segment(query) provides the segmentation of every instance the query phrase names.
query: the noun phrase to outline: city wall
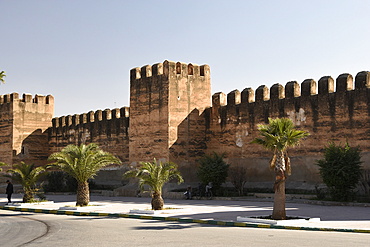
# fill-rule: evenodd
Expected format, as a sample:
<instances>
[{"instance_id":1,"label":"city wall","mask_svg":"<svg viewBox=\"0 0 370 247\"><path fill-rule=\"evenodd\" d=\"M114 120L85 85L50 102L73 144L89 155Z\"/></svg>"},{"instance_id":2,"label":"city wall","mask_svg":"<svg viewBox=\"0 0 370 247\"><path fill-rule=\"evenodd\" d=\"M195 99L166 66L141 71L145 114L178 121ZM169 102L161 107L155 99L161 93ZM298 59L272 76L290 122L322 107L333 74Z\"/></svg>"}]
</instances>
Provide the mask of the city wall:
<instances>
[{"instance_id":1,"label":"city wall","mask_svg":"<svg viewBox=\"0 0 370 247\"><path fill-rule=\"evenodd\" d=\"M122 108L110 110L111 109L93 111L87 112L89 113L71 115L54 118L52 120L52 126L48 129L49 143L49 154L57 152L69 144L79 145L83 143L97 143L102 149L111 153L120 158L124 163L128 164L128 157L129 153L128 148L129 110L126 106Z\"/></svg>"},{"instance_id":2,"label":"city wall","mask_svg":"<svg viewBox=\"0 0 370 247\"><path fill-rule=\"evenodd\" d=\"M189 164L194 164L194 162L189 163L189 159L192 155L193 150L202 150L197 147L197 140L199 136L205 137L205 130L204 125L200 128L196 128L196 124L193 120L194 111L198 111L195 117L199 117L205 109L211 107L210 69L208 65L200 65L168 61L167 60L162 63L131 69L130 91L130 162L135 163L142 161L152 161L154 158L166 161L176 161L180 167L181 172L184 174L188 173Z\"/></svg>"},{"instance_id":3,"label":"city wall","mask_svg":"<svg viewBox=\"0 0 370 247\"><path fill-rule=\"evenodd\" d=\"M103 149L111 152L121 158L125 164L134 165L139 161L149 161L154 158L177 163L187 182L197 182L196 170L200 156L213 152L225 153L226 161L233 166L243 166L247 168L249 187L270 186L274 178L267 166L272 154L251 142L258 134L258 124L268 123L268 118L285 117L292 119L297 127L310 132L310 136L303 140L301 145L290 150L293 172L287 183L288 187L311 189L321 182L316 161L322 157L324 147L330 141L343 144L347 141L353 146L359 146L363 152L364 167L370 170L370 80L369 72L359 72L354 79L351 74L342 74L336 80L329 76L322 77L318 82L311 79L305 80L300 84L294 81L288 83L284 86L278 83L271 87L261 86L254 90L248 87L242 91L235 90L227 94L220 92L210 96L210 67L166 61L155 65L132 69L130 73L130 117L128 108L91 112L85 114L54 118L52 126L49 130L49 140L50 152L58 151L67 144L78 144L82 142L95 142L101 145Z\"/></svg>"},{"instance_id":4,"label":"city wall","mask_svg":"<svg viewBox=\"0 0 370 247\"><path fill-rule=\"evenodd\" d=\"M210 123L207 127L207 151L215 151L219 153L225 153L229 164L248 167L249 182L253 182L257 185L273 180L273 175L268 169L268 163L272 155L257 144L251 144L252 140L258 136L258 124L264 124L268 122L268 118L287 117L293 120L297 127L308 131L311 135L302 141L301 145L288 151L292 161L292 175L289 179L290 185L295 188L300 187L310 188L321 182L318 172L318 168L315 164L316 160L322 158L324 146L330 141L343 144L347 141L353 146L359 146L363 152L364 167L370 170L370 93L369 72L361 72L356 75L355 82L350 74L342 74L335 80L330 76L323 77L316 83L313 79L306 80L300 85L296 82L288 82L285 86L278 84L273 85L270 89L265 86L259 86L255 92L250 88L246 88L242 92L235 90L227 94L217 93L212 96L212 107L205 114L206 122Z\"/></svg>"},{"instance_id":5,"label":"city wall","mask_svg":"<svg viewBox=\"0 0 370 247\"><path fill-rule=\"evenodd\" d=\"M54 100L53 96L49 95L48 96L38 95L33 96L29 94L23 94L21 98L20 98L18 93L0 95L0 153L1 161L10 165L21 161L42 164L46 164L46 159L48 156L48 137L44 130L51 126L51 122L54 112Z\"/></svg>"},{"instance_id":6,"label":"city wall","mask_svg":"<svg viewBox=\"0 0 370 247\"><path fill-rule=\"evenodd\" d=\"M176 162L187 183L197 183L196 172L199 158L212 152L225 153L226 161L232 166L242 166L247 168L248 178L248 186L259 187L270 187L274 177L267 167L272 154L251 141L258 136L258 125L268 123L268 118L287 117L292 119L297 127L309 131L310 135L297 147L289 150L293 170L292 175L288 180L287 187L310 189L321 182L315 162L322 157L324 147L330 141L344 144L347 140L351 146L359 146L362 152L365 169L370 169L370 72L360 72L354 78L349 74L343 74L335 79L329 76L322 77L317 82L309 78L300 84L294 81L288 83L284 86L278 83L269 88L262 85L255 90L248 88L241 91L235 90L226 94L221 92L211 95L210 69L208 65L187 64L178 62L165 61L161 63L135 68L130 71L130 108L110 109L53 118L54 97L50 96L30 95L24 94L21 99L17 93L0 96L0 153L1 161L10 163L22 160L38 160L38 164L45 164L49 154L59 151L68 144L97 143L104 150L112 153L122 160L123 165L119 167L109 167L96 179L101 183L117 183L125 169L142 161L150 161L156 159Z\"/></svg>"}]
</instances>

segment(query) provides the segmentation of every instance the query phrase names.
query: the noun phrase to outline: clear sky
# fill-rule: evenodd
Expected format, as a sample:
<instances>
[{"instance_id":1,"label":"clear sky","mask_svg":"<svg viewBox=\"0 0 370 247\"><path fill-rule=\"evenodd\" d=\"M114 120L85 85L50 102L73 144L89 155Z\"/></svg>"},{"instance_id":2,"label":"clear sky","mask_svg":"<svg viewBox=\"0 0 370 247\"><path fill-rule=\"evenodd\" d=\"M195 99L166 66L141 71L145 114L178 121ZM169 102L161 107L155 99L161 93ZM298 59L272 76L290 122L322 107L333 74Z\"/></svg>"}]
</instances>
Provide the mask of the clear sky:
<instances>
[{"instance_id":1,"label":"clear sky","mask_svg":"<svg viewBox=\"0 0 370 247\"><path fill-rule=\"evenodd\" d=\"M58 0L0 0L0 70L6 71L6 84L0 85L1 95L14 92L55 96L55 116L79 114L94 110L129 106L129 69L167 60L211 65L212 93L222 91L226 94L235 89L242 90L248 87L255 89L261 85L271 86L276 83L284 85L289 81L301 81L312 78L317 81L323 76L331 75L335 80L341 73L349 73L355 76L359 71L370 70L370 1L348 0L293 0L289 1L267 0L186 0Z\"/></svg>"}]
</instances>

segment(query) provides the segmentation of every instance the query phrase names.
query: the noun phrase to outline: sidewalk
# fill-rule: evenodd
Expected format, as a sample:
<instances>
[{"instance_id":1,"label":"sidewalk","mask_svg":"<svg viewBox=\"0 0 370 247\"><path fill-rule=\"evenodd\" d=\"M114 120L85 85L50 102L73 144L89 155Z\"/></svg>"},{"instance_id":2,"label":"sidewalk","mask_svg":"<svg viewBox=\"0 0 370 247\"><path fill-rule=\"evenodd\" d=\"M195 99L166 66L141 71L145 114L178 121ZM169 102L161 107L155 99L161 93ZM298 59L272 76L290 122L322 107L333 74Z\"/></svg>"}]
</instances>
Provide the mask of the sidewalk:
<instances>
[{"instance_id":1,"label":"sidewalk","mask_svg":"<svg viewBox=\"0 0 370 247\"><path fill-rule=\"evenodd\" d=\"M106 216L152 219L159 220L171 220L185 222L191 222L222 225L248 227L263 227L283 229L337 231L370 233L370 207L352 206L327 206L293 202L287 202L286 206L287 216L301 216L311 218L320 218L320 221L309 221L299 222L291 220L281 225L258 223L237 222L237 217L267 216L271 214L273 202L260 199L232 200L177 200L165 199L165 207L171 210L154 211L156 213L151 212L150 198L145 197L141 198L133 197L108 197L97 195L91 195L90 202L92 206L84 207L75 207L76 195L46 195L48 200L53 202L34 204L20 204L22 195L16 194L13 198L14 205L5 205L6 199L4 198L0 199L0 209L19 211L75 215ZM129 210L139 210L134 212Z\"/></svg>"}]
</instances>

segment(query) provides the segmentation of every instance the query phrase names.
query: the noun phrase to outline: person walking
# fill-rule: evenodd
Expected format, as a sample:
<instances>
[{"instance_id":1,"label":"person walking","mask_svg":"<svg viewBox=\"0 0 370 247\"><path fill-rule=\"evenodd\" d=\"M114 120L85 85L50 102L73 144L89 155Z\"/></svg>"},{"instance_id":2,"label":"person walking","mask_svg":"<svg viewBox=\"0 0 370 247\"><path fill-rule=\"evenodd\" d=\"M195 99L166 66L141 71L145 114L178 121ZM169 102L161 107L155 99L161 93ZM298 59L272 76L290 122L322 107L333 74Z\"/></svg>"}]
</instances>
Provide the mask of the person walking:
<instances>
[{"instance_id":1,"label":"person walking","mask_svg":"<svg viewBox=\"0 0 370 247\"><path fill-rule=\"evenodd\" d=\"M13 185L8 179L6 182L7 184L6 191L8 202L6 205L9 205L7 204L11 203L11 197L14 191L13 189Z\"/></svg>"}]
</instances>

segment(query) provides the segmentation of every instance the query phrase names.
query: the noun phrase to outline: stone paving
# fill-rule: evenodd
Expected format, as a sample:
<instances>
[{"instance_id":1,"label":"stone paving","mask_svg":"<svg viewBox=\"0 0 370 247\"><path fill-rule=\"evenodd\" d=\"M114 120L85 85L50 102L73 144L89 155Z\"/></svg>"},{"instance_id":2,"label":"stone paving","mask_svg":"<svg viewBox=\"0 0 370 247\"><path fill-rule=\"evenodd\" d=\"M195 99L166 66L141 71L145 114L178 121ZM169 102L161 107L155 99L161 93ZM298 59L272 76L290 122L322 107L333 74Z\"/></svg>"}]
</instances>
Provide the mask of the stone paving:
<instances>
[{"instance_id":1,"label":"stone paving","mask_svg":"<svg viewBox=\"0 0 370 247\"><path fill-rule=\"evenodd\" d=\"M196 222L207 221L217 221L217 224L224 224L221 222L237 222L238 217L266 216L272 214L272 201L260 198L245 198L241 200L183 200L165 199L165 208L171 209L153 213L150 209L150 198L146 197L109 197L97 195L91 195L90 201L91 206L85 207L75 207L76 195L47 195L48 202L44 203L26 204L21 204L21 195L17 194L13 196L13 204L8 206L16 210L26 211L27 209L64 210L71 212L94 212L94 213L151 215L163 217L174 217L182 219L192 219ZM315 228L317 230L338 230L342 229L357 232L361 232L370 233L370 207L364 204L359 204L355 206L315 205L310 203L306 200L295 200L286 204L287 216L297 216L320 219L311 221L289 221L288 225L285 223L282 225L294 227L297 229ZM4 206L6 202L5 197L0 200L0 206ZM135 212L131 210L141 210Z\"/></svg>"}]
</instances>

